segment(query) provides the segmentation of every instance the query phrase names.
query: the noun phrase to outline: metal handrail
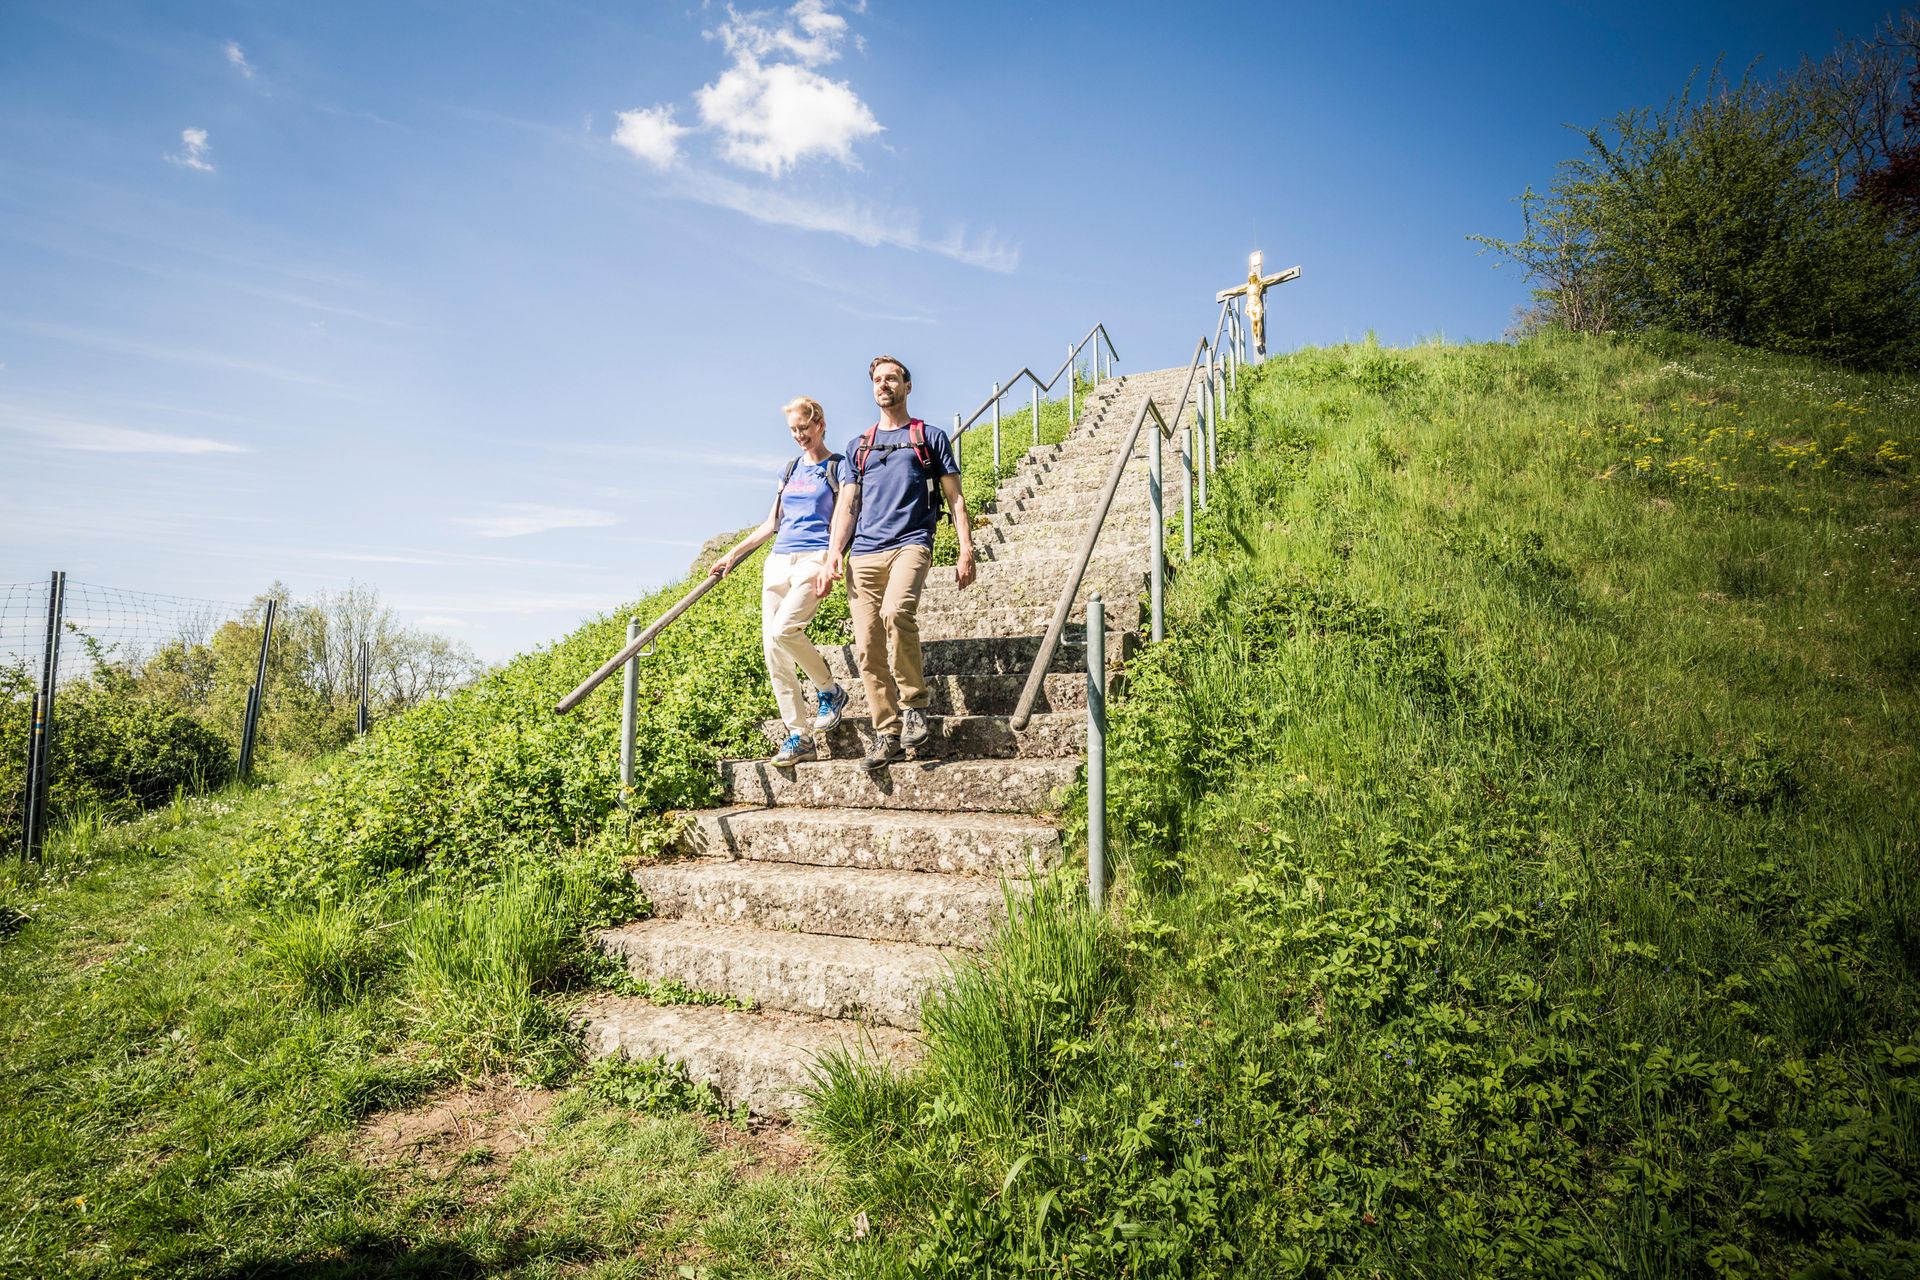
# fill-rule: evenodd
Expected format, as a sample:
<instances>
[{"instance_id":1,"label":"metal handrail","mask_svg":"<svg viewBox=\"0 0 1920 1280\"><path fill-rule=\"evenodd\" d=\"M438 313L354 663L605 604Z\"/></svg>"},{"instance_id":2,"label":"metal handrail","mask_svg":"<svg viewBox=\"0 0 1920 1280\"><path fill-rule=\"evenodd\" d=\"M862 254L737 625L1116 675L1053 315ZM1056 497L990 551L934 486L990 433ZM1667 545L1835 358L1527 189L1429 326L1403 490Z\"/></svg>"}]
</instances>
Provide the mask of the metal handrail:
<instances>
[{"instance_id":1,"label":"metal handrail","mask_svg":"<svg viewBox=\"0 0 1920 1280\"><path fill-rule=\"evenodd\" d=\"M1013 730L1024 730L1031 719L1033 705L1059 645L1082 580L1110 508L1131 459L1140 432L1150 414L1155 419L1162 437L1172 437L1174 428L1151 396L1144 400L1124 444L1117 455L1069 571L1067 579L1010 721ZM1210 355L1213 348L1204 336L1199 341L1171 421L1176 424L1186 408L1203 355ZM1156 588L1164 533L1160 516L1156 511L1153 532L1153 554L1156 561ZM1159 639L1162 628L1160 590L1154 591L1155 639ZM1194 468L1196 449L1185 450L1190 477ZM1157 486L1160 478L1157 466L1151 481Z\"/></svg>"},{"instance_id":2,"label":"metal handrail","mask_svg":"<svg viewBox=\"0 0 1920 1280\"><path fill-rule=\"evenodd\" d=\"M662 631L721 581L718 576L706 576L636 637L630 637L629 643L560 701L554 708L556 714L567 714L630 659L641 653Z\"/></svg>"},{"instance_id":3,"label":"metal handrail","mask_svg":"<svg viewBox=\"0 0 1920 1280\"><path fill-rule=\"evenodd\" d=\"M1117 361L1118 355L1103 324L1096 324L1080 342L1073 345L1067 359L1050 378L1043 381L1028 366L1023 366L1001 383L995 383L999 391L982 402L972 414L961 419L958 430L963 432L971 428L1024 377L1033 382L1041 393L1049 392L1058 382L1063 374L1073 367L1080 351L1098 336L1105 345L1111 358Z\"/></svg>"}]
</instances>

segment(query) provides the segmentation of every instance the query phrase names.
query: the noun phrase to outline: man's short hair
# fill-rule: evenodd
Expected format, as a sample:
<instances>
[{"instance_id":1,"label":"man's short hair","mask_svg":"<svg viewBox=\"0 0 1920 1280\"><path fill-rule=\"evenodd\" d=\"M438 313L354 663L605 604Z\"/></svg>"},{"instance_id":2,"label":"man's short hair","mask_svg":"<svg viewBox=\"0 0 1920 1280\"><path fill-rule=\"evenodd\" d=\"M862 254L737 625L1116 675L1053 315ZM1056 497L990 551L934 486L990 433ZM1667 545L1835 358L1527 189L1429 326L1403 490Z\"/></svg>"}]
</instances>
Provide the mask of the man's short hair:
<instances>
[{"instance_id":1,"label":"man's short hair","mask_svg":"<svg viewBox=\"0 0 1920 1280\"><path fill-rule=\"evenodd\" d=\"M902 378L905 383L911 384L912 380L910 372L901 360L896 357L884 354L875 357L870 361L869 370L870 381L875 370L881 363L892 363L901 370Z\"/></svg>"}]
</instances>

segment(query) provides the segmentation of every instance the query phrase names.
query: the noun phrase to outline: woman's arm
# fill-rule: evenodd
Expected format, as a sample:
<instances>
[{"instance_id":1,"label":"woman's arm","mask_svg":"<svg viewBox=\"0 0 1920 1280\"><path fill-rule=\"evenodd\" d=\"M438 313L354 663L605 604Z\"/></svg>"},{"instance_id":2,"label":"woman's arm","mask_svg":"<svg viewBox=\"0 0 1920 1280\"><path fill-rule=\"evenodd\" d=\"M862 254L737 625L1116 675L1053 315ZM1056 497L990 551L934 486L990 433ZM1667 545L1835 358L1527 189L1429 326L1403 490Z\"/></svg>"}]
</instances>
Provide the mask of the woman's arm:
<instances>
[{"instance_id":1,"label":"woman's arm","mask_svg":"<svg viewBox=\"0 0 1920 1280\"><path fill-rule=\"evenodd\" d=\"M770 515L759 526L748 534L737 544L714 562L709 571L711 576L724 577L741 560L776 535L778 522L774 515Z\"/></svg>"}]
</instances>

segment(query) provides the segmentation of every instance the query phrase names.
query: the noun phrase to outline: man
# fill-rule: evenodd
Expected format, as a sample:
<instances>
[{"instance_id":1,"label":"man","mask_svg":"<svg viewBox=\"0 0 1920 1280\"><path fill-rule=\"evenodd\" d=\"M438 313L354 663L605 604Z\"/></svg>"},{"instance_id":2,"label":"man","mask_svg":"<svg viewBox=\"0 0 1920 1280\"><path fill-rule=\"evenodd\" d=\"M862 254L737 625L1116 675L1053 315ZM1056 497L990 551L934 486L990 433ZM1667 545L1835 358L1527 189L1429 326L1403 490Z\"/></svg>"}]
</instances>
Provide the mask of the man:
<instances>
[{"instance_id":1,"label":"man","mask_svg":"<svg viewBox=\"0 0 1920 1280\"><path fill-rule=\"evenodd\" d=\"M871 772L904 758L904 751L924 744L929 732L924 713L931 695L924 677L916 611L931 561L934 530L940 516L935 485L952 513L960 548L955 581L962 590L975 580L975 564L970 523L948 434L909 415L910 373L900 360L883 354L870 362L869 377L881 420L848 445L841 497L834 510L827 561L815 584L823 596L846 564L857 657L875 732L874 746L861 763Z\"/></svg>"}]
</instances>

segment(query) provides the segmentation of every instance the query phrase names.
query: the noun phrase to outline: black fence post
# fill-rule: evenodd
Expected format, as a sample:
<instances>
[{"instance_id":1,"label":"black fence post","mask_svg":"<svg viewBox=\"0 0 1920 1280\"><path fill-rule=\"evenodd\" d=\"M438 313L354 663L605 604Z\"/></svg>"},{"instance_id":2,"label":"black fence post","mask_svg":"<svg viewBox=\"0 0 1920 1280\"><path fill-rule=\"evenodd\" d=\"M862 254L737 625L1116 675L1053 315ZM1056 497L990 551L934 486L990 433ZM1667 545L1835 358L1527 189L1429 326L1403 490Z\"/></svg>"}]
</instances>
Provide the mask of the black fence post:
<instances>
[{"instance_id":1,"label":"black fence post","mask_svg":"<svg viewBox=\"0 0 1920 1280\"><path fill-rule=\"evenodd\" d=\"M365 736L369 727L368 701L369 697L371 657L371 645L369 641L362 640L360 647L358 706L356 725L357 736Z\"/></svg>"},{"instance_id":2,"label":"black fence post","mask_svg":"<svg viewBox=\"0 0 1920 1280\"><path fill-rule=\"evenodd\" d=\"M258 737L258 724L264 700L264 688L267 675L268 657L278 601L269 598L266 603L262 638L255 683L249 691L238 763L238 775L242 780L251 777L252 760Z\"/></svg>"},{"instance_id":3,"label":"black fence post","mask_svg":"<svg viewBox=\"0 0 1920 1280\"><path fill-rule=\"evenodd\" d=\"M29 763L23 836L23 856L32 862L40 859L49 822L48 806L51 776L51 752L54 729L54 697L57 680L61 628L63 623L65 578L64 571L53 571L50 576L48 609L40 689L35 697L29 744Z\"/></svg>"}]
</instances>

